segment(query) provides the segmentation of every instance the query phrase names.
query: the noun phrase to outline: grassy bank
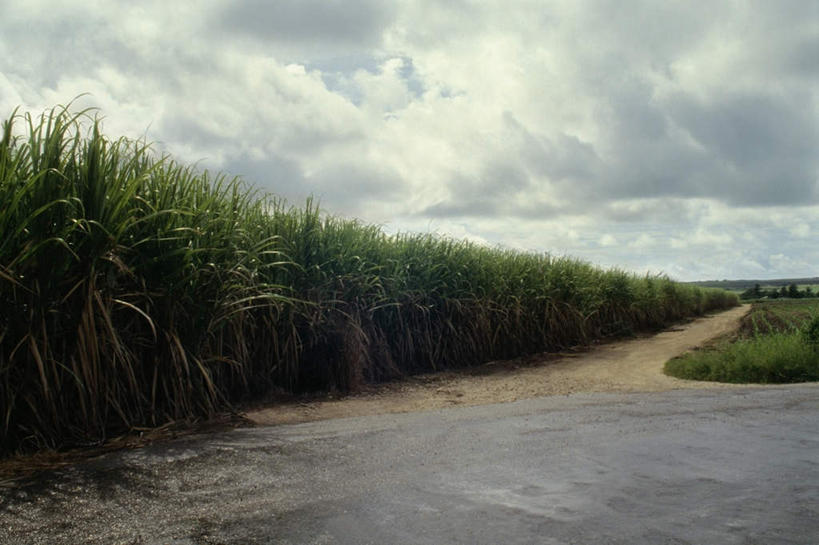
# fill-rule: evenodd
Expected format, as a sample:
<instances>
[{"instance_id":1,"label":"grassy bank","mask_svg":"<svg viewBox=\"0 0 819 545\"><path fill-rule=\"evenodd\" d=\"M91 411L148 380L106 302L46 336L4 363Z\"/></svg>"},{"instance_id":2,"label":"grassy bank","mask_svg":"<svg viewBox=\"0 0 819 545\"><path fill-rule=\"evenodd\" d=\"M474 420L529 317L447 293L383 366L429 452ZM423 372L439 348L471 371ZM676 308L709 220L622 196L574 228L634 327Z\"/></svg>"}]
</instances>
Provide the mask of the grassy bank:
<instances>
[{"instance_id":1,"label":"grassy bank","mask_svg":"<svg viewBox=\"0 0 819 545\"><path fill-rule=\"evenodd\" d=\"M321 214L312 203L295 209L272 197L258 195L238 179L201 172L152 153L143 142L107 139L89 116L56 109L40 117L16 116L5 122L0 150L0 443L5 451L98 442L115 432L187 418L210 416L232 405L272 391L341 390L406 374L463 366L586 343L600 337L656 328L682 318L737 304L736 297L721 291L681 285L659 276L635 276L619 270L603 270L575 259L497 249L429 235L386 236L378 227Z\"/></svg>"},{"instance_id":2,"label":"grassy bank","mask_svg":"<svg viewBox=\"0 0 819 545\"><path fill-rule=\"evenodd\" d=\"M670 375L684 379L740 383L787 383L819 380L819 348L815 341L816 333L809 332L815 316L819 316L819 302L812 300L783 301L754 303L751 311L743 320L736 339L729 339L709 349L695 351L666 363L665 372Z\"/></svg>"}]
</instances>

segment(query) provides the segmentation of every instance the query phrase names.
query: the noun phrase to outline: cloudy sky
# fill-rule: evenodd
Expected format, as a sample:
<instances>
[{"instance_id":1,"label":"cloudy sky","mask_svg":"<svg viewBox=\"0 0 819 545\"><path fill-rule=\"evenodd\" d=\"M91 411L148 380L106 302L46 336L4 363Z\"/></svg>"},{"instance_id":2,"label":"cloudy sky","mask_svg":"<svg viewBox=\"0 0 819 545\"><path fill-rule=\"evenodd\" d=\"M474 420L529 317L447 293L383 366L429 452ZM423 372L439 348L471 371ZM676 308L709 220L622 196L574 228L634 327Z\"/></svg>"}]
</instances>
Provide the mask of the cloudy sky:
<instances>
[{"instance_id":1,"label":"cloudy sky","mask_svg":"<svg viewBox=\"0 0 819 545\"><path fill-rule=\"evenodd\" d=\"M602 265L667 274L679 280L819 276L819 0L698 1L648 0L431 1L331 0L93 1L0 0L0 116L7 117L15 106L35 114L87 92L75 105L99 107L109 136L146 137L178 159L235 174L296 204L314 194L328 212L382 224L387 231L429 231L511 247L579 257Z\"/></svg>"}]
</instances>

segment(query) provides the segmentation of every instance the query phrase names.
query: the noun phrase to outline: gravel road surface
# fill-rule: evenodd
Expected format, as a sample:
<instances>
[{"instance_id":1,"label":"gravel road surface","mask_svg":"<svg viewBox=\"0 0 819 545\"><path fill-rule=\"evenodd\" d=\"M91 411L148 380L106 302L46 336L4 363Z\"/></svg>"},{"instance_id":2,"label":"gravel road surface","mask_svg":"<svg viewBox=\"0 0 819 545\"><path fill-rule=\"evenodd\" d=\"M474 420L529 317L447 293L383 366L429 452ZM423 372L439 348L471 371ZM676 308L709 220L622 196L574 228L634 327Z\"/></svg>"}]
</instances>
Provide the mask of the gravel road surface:
<instances>
[{"instance_id":1,"label":"gravel road surface","mask_svg":"<svg viewBox=\"0 0 819 545\"><path fill-rule=\"evenodd\" d=\"M0 490L0 543L27 544L431 544L686 544L819 543L819 385L631 393L588 393L523 400L512 403L444 409L418 413L378 415L281 426L238 429L107 455Z\"/></svg>"}]
</instances>

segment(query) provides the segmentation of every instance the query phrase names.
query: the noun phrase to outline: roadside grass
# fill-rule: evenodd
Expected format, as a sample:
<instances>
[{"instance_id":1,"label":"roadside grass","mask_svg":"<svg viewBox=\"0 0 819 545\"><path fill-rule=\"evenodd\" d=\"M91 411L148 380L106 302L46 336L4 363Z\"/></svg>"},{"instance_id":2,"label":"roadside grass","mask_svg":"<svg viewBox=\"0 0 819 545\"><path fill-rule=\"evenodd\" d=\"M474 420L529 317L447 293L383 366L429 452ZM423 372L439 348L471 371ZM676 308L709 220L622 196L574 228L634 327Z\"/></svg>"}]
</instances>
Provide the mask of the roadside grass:
<instances>
[{"instance_id":1,"label":"roadside grass","mask_svg":"<svg viewBox=\"0 0 819 545\"><path fill-rule=\"evenodd\" d=\"M178 164L169 157L158 157L145 142L106 138L92 113L56 108L39 116L12 114L0 134L0 453L97 444L127 431L215 415L273 392L348 391L365 384L436 370L476 366L489 361L560 350L606 337L656 329L678 320L737 305L737 297L723 291L679 284L661 275L638 276L618 269L604 270L577 259L494 248L427 234L386 235L379 227L325 214L311 201L301 208L253 191L243 180Z\"/></svg>"},{"instance_id":2,"label":"roadside grass","mask_svg":"<svg viewBox=\"0 0 819 545\"><path fill-rule=\"evenodd\" d=\"M815 339L819 313L819 300L791 300L754 303L750 312L743 319L736 335L708 347L690 352L667 362L665 366L665 373L674 377L692 380L738 383L789 383L815 381L819 380L819 353Z\"/></svg>"}]
</instances>

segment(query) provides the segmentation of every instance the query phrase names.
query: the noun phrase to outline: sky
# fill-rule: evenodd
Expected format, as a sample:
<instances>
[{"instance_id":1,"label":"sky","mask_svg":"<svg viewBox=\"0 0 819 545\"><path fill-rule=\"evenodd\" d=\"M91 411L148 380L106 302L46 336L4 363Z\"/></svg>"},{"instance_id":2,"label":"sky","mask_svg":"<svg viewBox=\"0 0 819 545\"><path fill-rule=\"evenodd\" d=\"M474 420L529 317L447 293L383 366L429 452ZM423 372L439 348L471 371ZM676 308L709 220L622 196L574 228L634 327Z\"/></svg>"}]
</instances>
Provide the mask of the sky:
<instances>
[{"instance_id":1,"label":"sky","mask_svg":"<svg viewBox=\"0 0 819 545\"><path fill-rule=\"evenodd\" d=\"M712 0L700 2L666 0L444 1L320 0L100 1L0 0L0 117L7 118L15 107L35 115L57 104L99 108L105 132L112 137L145 138L180 161L241 176L249 183L299 206L312 194L327 212L382 225L386 232L432 232L492 245L576 257L604 266L689 280L819 276L819 0Z\"/></svg>"}]
</instances>

